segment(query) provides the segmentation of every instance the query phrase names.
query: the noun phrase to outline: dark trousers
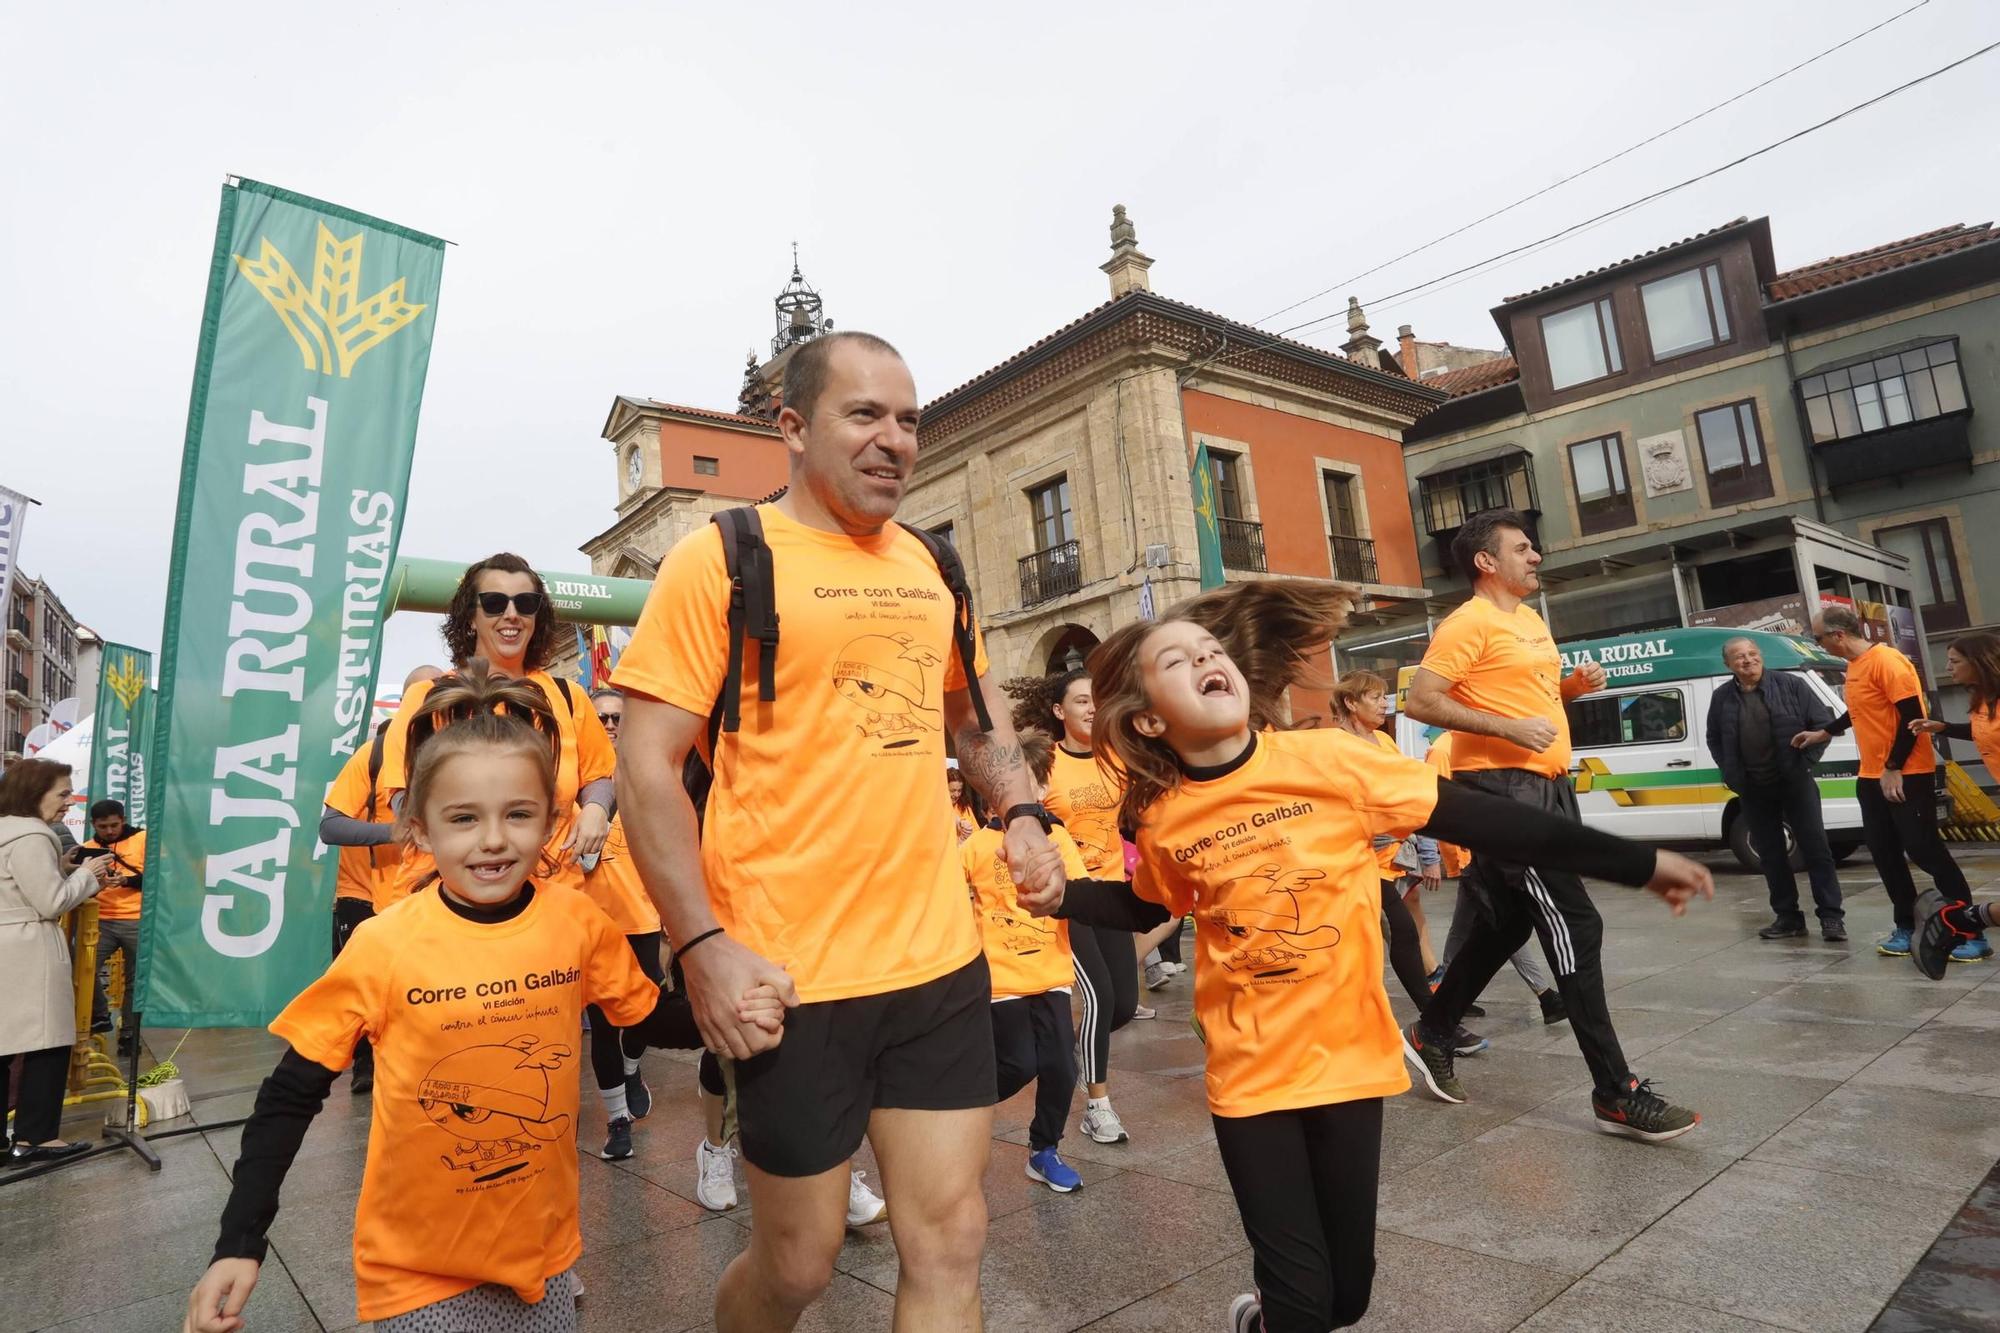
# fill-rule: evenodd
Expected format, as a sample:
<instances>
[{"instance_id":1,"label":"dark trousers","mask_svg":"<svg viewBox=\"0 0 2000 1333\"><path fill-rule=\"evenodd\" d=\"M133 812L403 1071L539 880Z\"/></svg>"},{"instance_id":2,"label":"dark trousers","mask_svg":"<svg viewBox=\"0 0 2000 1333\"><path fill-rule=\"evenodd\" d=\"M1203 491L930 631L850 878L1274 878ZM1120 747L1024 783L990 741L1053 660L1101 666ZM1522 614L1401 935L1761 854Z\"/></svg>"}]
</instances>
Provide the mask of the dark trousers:
<instances>
[{"instance_id":1,"label":"dark trousers","mask_svg":"<svg viewBox=\"0 0 2000 1333\"><path fill-rule=\"evenodd\" d=\"M335 898L333 908L332 955L338 957L355 930L374 916L373 904L368 900L344 896ZM355 1047L353 1066L355 1073L372 1073L374 1065L372 1048L366 1036L360 1036Z\"/></svg>"},{"instance_id":2,"label":"dark trousers","mask_svg":"<svg viewBox=\"0 0 2000 1333\"><path fill-rule=\"evenodd\" d=\"M999 1101L1008 1100L1033 1080L1037 1084L1035 1111L1030 1127L1030 1146L1033 1153L1055 1147L1060 1141L1073 1098L1077 1077L1074 1036L1069 995L1053 991L993 1003L991 1011L995 1045Z\"/></svg>"},{"instance_id":3,"label":"dark trousers","mask_svg":"<svg viewBox=\"0 0 2000 1333\"><path fill-rule=\"evenodd\" d=\"M1422 964L1421 945L1415 921L1401 892L1401 882L1384 879L1381 883L1381 900L1385 923L1385 946L1393 972L1413 1003L1421 1009L1431 997L1428 975Z\"/></svg>"},{"instance_id":4,"label":"dark trousers","mask_svg":"<svg viewBox=\"0 0 2000 1333\"><path fill-rule=\"evenodd\" d=\"M1820 793L1810 773L1780 775L1769 787L1750 781L1739 795L1741 817L1747 821L1750 839L1762 866L1775 920L1790 922L1803 922L1796 879L1785 848L1784 827L1790 827L1806 866L1817 915L1824 925L1843 922L1842 895L1834 860L1824 829Z\"/></svg>"},{"instance_id":5,"label":"dark trousers","mask_svg":"<svg viewBox=\"0 0 2000 1333\"><path fill-rule=\"evenodd\" d=\"M1383 1107L1381 1098L1240 1117L1213 1116L1216 1141L1251 1249L1265 1333L1318 1333L1356 1323L1368 1309L1375 1266L1375 1230Z\"/></svg>"},{"instance_id":6,"label":"dark trousers","mask_svg":"<svg viewBox=\"0 0 2000 1333\"><path fill-rule=\"evenodd\" d=\"M1532 933L1538 935L1569 1017L1572 1032L1591 1071L1596 1092L1607 1097L1622 1091L1630 1074L1609 1015L1601 965L1602 921L1580 879L1573 874L1503 862L1472 849L1473 857L1461 881L1473 889L1478 909L1470 935L1452 960L1420 1021L1424 1032L1440 1043L1448 1041L1471 1004ZM1553 779L1524 770L1461 772L1453 781L1580 822L1574 790L1566 778Z\"/></svg>"},{"instance_id":7,"label":"dark trousers","mask_svg":"<svg viewBox=\"0 0 2000 1333\"><path fill-rule=\"evenodd\" d=\"M122 953L124 972L119 1034L121 1043L135 1041L137 1034L132 1022L140 922L136 920L105 920L100 918L97 951L98 967L94 988L92 1013L94 1026L109 1016L107 993L110 963L114 955Z\"/></svg>"},{"instance_id":8,"label":"dark trousers","mask_svg":"<svg viewBox=\"0 0 2000 1333\"><path fill-rule=\"evenodd\" d=\"M1883 796L1879 779L1857 779L1857 795L1862 814L1864 837L1874 865L1892 904L1896 928L1914 930L1915 886L1906 861L1913 862L1930 876L1941 895L1948 901L1970 902L1969 886L1938 833L1935 818L1935 773L1904 774L1904 801L1892 802Z\"/></svg>"},{"instance_id":9,"label":"dark trousers","mask_svg":"<svg viewBox=\"0 0 2000 1333\"><path fill-rule=\"evenodd\" d=\"M0 1124L10 1108L14 1114L13 1138L17 1144L32 1145L51 1141L59 1135L65 1085L72 1047L63 1046L25 1053L23 1057L18 1093L8 1099L5 1065L14 1059L10 1054L0 1065L0 1097L10 1104L0 1106Z\"/></svg>"},{"instance_id":10,"label":"dark trousers","mask_svg":"<svg viewBox=\"0 0 2000 1333\"><path fill-rule=\"evenodd\" d=\"M1070 923L1070 935L1082 1015L1078 1038L1078 1053L1082 1080L1088 1085L1108 1081L1110 1034L1131 1020L1138 1004L1139 986L1133 933Z\"/></svg>"},{"instance_id":11,"label":"dark trousers","mask_svg":"<svg viewBox=\"0 0 2000 1333\"><path fill-rule=\"evenodd\" d=\"M622 1086L625 1080L624 1059L640 1057L647 1047L639 1032L615 1028L599 1006L588 1005L591 1062L598 1089L607 1091ZM664 981L665 973L660 964L661 931L626 936L643 973L657 983Z\"/></svg>"}]
</instances>

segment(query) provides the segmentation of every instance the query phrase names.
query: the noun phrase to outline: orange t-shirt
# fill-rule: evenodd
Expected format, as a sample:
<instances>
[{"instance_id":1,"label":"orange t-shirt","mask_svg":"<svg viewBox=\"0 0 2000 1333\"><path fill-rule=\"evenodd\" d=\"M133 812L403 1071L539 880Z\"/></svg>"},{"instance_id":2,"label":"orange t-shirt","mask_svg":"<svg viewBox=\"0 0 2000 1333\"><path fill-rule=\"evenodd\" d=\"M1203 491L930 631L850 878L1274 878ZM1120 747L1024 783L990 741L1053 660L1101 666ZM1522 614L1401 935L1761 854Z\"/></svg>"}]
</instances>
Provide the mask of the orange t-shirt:
<instances>
[{"instance_id":1,"label":"orange t-shirt","mask_svg":"<svg viewBox=\"0 0 2000 1333\"><path fill-rule=\"evenodd\" d=\"M102 890L96 897L100 920L138 920L141 914L142 889L112 885ZM118 875L143 874L146 854L146 832L139 828L111 845L117 859L113 868ZM81 845L87 848L98 848L105 845L94 838ZM128 989L131 983L128 967Z\"/></svg>"},{"instance_id":2,"label":"orange t-shirt","mask_svg":"<svg viewBox=\"0 0 2000 1333\"><path fill-rule=\"evenodd\" d=\"M552 887L581 889L583 877L573 849L563 850L575 824L577 794L589 783L615 775L616 761L614 746L581 686L567 681L568 695L547 672L536 670L523 677L540 687L557 722L561 743L555 794L555 822L544 852L556 869L537 874L537 882ZM377 786L385 792L400 792L407 786L405 758L409 724L435 682L420 682L407 691L385 735L384 759ZM400 882L407 893L431 866L406 863Z\"/></svg>"},{"instance_id":3,"label":"orange t-shirt","mask_svg":"<svg viewBox=\"0 0 2000 1333\"><path fill-rule=\"evenodd\" d=\"M1891 749L1903 724L1896 711L1896 701L1915 696L1921 712L1925 707L1921 679L1914 663L1891 645L1877 643L1848 665L1845 681L1845 698L1859 754L1859 777L1878 780L1882 775ZM1901 769L1905 774L1933 772L1937 764L1930 737L1920 735Z\"/></svg>"},{"instance_id":4,"label":"orange t-shirt","mask_svg":"<svg viewBox=\"0 0 2000 1333\"><path fill-rule=\"evenodd\" d=\"M1398 1026L1384 989L1379 875L1370 835L1379 830L1405 836L1427 822L1436 802L1437 776L1429 767L1336 729L1262 733L1245 761L1222 777L1183 783L1149 810L1138 843L1141 860L1134 891L1196 921L1196 1014L1205 1034L1208 1102L1216 1115L1243 1116L1399 1093L1408 1087Z\"/></svg>"},{"instance_id":5,"label":"orange t-shirt","mask_svg":"<svg viewBox=\"0 0 2000 1333\"><path fill-rule=\"evenodd\" d=\"M1054 760L1043 805L1069 830L1093 879L1123 881L1127 878L1118 818L1122 792L1113 784L1091 755L1077 756L1058 743L1054 748Z\"/></svg>"},{"instance_id":6,"label":"orange t-shirt","mask_svg":"<svg viewBox=\"0 0 2000 1333\"><path fill-rule=\"evenodd\" d=\"M392 842L371 847L338 847L336 897L370 901L378 912L385 909L409 893L403 878L404 849L398 842ZM368 771L373 737L346 762L327 792L324 805L340 814L373 823L394 824L395 815L389 804L389 793L377 781L373 803L369 801ZM424 874L433 863L425 854Z\"/></svg>"},{"instance_id":7,"label":"orange t-shirt","mask_svg":"<svg viewBox=\"0 0 2000 1333\"><path fill-rule=\"evenodd\" d=\"M788 969L804 1002L819 1002L908 988L947 974L978 957L981 942L966 899L945 782L943 695L968 688L952 639L953 602L930 554L917 538L895 525L869 537L811 530L766 504L757 508L775 569L774 594L781 627L772 703L758 700L757 648L746 645L740 731L722 739L706 813L701 856L713 911L738 942ZM677 543L664 560L630 643L614 671L613 684L706 718L715 706L728 665L728 586L719 531L711 523Z\"/></svg>"},{"instance_id":8,"label":"orange t-shirt","mask_svg":"<svg viewBox=\"0 0 2000 1333\"><path fill-rule=\"evenodd\" d=\"M374 1046L377 1071L364 1176L354 1224L354 1264L360 1320L385 1320L490 1282L509 1287L525 1301L540 1301L545 1280L571 1266L581 1253L577 1146L579 1035L585 1004L596 1002L619 1027L637 1025L652 1011L659 989L641 972L627 942L582 894L543 890L511 921L482 925L456 916L434 890L413 895L382 914L389 927L358 930L327 972L292 1001L270 1027L304 1057L333 1071L346 1068L361 1036Z\"/></svg>"},{"instance_id":9,"label":"orange t-shirt","mask_svg":"<svg viewBox=\"0 0 2000 1333\"><path fill-rule=\"evenodd\" d=\"M660 916L641 879L625 838L621 816L614 816L596 867L584 875L583 890L606 914L622 933L628 935L647 934L661 930Z\"/></svg>"},{"instance_id":10,"label":"orange t-shirt","mask_svg":"<svg viewBox=\"0 0 2000 1333\"><path fill-rule=\"evenodd\" d=\"M1391 839L1374 848L1379 876L1382 880L1399 881L1407 872L1395 863L1395 859L1402 845L1402 839L1388 834L1386 830L1378 829L1377 834ZM1401 754L1393 739L1380 730L1373 730L1363 739L1389 754Z\"/></svg>"},{"instance_id":11,"label":"orange t-shirt","mask_svg":"<svg viewBox=\"0 0 2000 1333\"><path fill-rule=\"evenodd\" d=\"M1505 718L1546 718L1558 732L1550 747L1538 754L1495 737L1461 733L1454 744L1454 766L1459 771L1522 769L1557 778L1567 774L1571 756L1570 732L1563 704L1561 656L1545 623L1526 603L1504 613L1483 597L1473 596L1439 623L1420 666L1450 682L1450 694L1460 704Z\"/></svg>"},{"instance_id":12,"label":"orange t-shirt","mask_svg":"<svg viewBox=\"0 0 2000 1333\"><path fill-rule=\"evenodd\" d=\"M1074 982L1074 963L1067 921L1032 916L1018 906L1016 885L1000 853L1005 835L999 830L984 826L959 846L960 861L977 912L992 980L992 995L995 1000L1040 994L1070 987ZM1066 878L1090 878L1078 846L1063 827L1052 828L1050 838L1062 855Z\"/></svg>"},{"instance_id":13,"label":"orange t-shirt","mask_svg":"<svg viewBox=\"0 0 2000 1333\"><path fill-rule=\"evenodd\" d=\"M1969 720L1973 743L1983 762L1991 773L2000 773L2000 717L1992 716L1984 707L1974 707L1971 711Z\"/></svg>"},{"instance_id":14,"label":"orange t-shirt","mask_svg":"<svg viewBox=\"0 0 2000 1333\"><path fill-rule=\"evenodd\" d=\"M1452 775L1452 732L1446 731L1440 734L1427 751L1424 762L1436 771L1440 778L1449 779ZM1442 863L1442 875L1447 878L1459 878L1470 863L1470 854L1465 848L1439 840L1438 845Z\"/></svg>"}]
</instances>

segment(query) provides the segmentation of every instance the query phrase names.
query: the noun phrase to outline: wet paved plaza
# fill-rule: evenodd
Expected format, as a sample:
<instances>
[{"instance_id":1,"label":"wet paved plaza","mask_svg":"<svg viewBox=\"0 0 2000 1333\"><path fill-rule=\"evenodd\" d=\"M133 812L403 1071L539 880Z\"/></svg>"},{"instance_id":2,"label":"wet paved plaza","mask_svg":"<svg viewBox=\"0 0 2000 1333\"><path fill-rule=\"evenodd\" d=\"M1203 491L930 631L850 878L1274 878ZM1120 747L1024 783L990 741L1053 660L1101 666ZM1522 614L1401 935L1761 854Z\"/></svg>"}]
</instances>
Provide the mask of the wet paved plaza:
<instances>
[{"instance_id":1,"label":"wet paved plaza","mask_svg":"<svg viewBox=\"0 0 2000 1333\"><path fill-rule=\"evenodd\" d=\"M1843 1330L2000 1329L2000 1175L1981 1186L2000 1157L2000 967L1958 965L1938 984L1873 951L1889 912L1863 857L1845 868L1852 944L1755 939L1767 916L1760 879L1720 875L1717 899L1677 921L1639 892L1599 887L1614 1018L1634 1070L1705 1117L1699 1129L1670 1145L1646 1146L1597 1133L1590 1122L1587 1072L1565 1025L1545 1029L1529 993L1508 970L1494 980L1478 1027L1495 1049L1460 1065L1472 1102L1454 1108L1406 1094L1386 1114L1377 1281L1366 1330ZM1080 1193L1059 1197L1023 1178L1031 1090L1000 1108L986 1190L992 1217L983 1281L988 1327L1015 1330L1221 1330L1230 1297L1251 1287L1249 1256L1213 1143L1185 977L1147 998L1160 1012L1114 1038L1113 1096L1133 1141L1100 1147L1071 1130L1063 1149L1086 1181ZM220 1129L162 1140L158 1175L124 1153L0 1188L0 1244L9 1260L0 1328L145 1333L177 1328L187 1293L207 1263L240 1131ZM646 1058L656 1104L627 1163L601 1163L602 1115L586 1087L582 1125L585 1330L683 1330L708 1328L715 1277L746 1240L747 1210L713 1216L694 1203L692 1154L700 1123L692 1058L655 1052ZM248 1327L258 1333L355 1327L349 1244L367 1131L366 1099L350 1099L342 1080L294 1167ZM177 1056L206 1123L246 1114L278 1044L262 1031L196 1032ZM833 1286L802 1328L887 1329L898 1270L886 1226L849 1234ZM1982 899L2000 891L2000 851L1959 853ZM102 1111L82 1108L65 1132L91 1137ZM148 1052L164 1058L181 1033L148 1031Z\"/></svg>"}]
</instances>

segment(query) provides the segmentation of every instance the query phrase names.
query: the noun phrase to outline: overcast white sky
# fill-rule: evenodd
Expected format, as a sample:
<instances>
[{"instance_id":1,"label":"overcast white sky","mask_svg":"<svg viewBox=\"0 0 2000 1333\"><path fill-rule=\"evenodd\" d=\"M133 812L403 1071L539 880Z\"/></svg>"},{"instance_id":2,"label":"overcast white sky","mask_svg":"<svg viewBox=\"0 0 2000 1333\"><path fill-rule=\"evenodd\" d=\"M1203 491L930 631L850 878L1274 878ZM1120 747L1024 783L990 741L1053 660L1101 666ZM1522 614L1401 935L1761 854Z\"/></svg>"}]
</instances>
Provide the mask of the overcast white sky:
<instances>
[{"instance_id":1,"label":"overcast white sky","mask_svg":"<svg viewBox=\"0 0 2000 1333\"><path fill-rule=\"evenodd\" d=\"M21 561L105 637L157 648L187 397L220 183L228 172L261 179L450 238L402 552L465 561L508 547L553 570L588 568L576 545L611 522L616 473L600 429L615 393L731 408L747 349L764 349L794 240L837 325L880 332L903 347L929 399L1102 302L1110 205L1128 204L1158 292L1249 322L1557 179L1904 9L1914 0L1725 3L1125 4L675 6L547 3L10 5L0 85L0 162L11 204L0 212L0 483L36 496ZM1469 282L1368 309L1375 332L1498 346L1488 309L1501 298L1743 215L1770 214L1781 266L1995 215L2000 52L1808 139ZM1276 328L1413 285L1697 173L2000 38L2000 5L1935 0L1879 33L1627 159L1270 324ZM394 620L382 682L440 654L433 618ZM1338 320L1310 338L1332 347L1346 336Z\"/></svg>"}]
</instances>

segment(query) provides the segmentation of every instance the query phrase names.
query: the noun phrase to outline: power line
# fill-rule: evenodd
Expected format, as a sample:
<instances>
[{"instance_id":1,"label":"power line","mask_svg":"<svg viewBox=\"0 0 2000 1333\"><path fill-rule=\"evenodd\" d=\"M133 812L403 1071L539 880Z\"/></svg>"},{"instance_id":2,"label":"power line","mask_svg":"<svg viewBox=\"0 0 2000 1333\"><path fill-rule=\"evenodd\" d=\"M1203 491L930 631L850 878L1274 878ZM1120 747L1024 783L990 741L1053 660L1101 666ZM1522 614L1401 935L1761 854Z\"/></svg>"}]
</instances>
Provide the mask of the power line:
<instances>
[{"instance_id":1,"label":"power line","mask_svg":"<svg viewBox=\"0 0 2000 1333\"><path fill-rule=\"evenodd\" d=\"M1498 217L1616 161L1749 96L1894 23L1929 4L1931 0L1920 0L1915 4L1850 37L1683 120L1529 194L1405 252L1255 320L1258 325L1339 290Z\"/></svg>"},{"instance_id":2,"label":"power line","mask_svg":"<svg viewBox=\"0 0 2000 1333\"><path fill-rule=\"evenodd\" d=\"M2000 49L2000 42L1994 42L1936 69L1847 108L1816 123L1689 178L1655 190L1552 233L1405 288L1372 298L1367 304L1380 305L1419 292L1546 245L1636 209L1767 154L1908 91L1953 70ZM1278 336L1286 336L1339 319L1344 311L1318 317L1279 331Z\"/></svg>"}]
</instances>

